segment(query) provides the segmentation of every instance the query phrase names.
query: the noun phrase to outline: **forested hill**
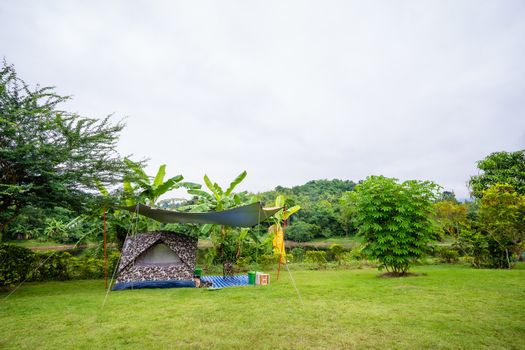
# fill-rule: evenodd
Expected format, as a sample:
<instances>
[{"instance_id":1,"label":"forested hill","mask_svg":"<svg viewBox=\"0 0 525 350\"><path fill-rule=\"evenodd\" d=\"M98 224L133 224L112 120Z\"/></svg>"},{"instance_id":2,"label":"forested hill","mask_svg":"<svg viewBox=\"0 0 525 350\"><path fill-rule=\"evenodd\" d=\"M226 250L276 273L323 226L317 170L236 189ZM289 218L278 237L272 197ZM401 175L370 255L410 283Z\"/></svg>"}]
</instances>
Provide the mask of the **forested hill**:
<instances>
[{"instance_id":1,"label":"forested hill","mask_svg":"<svg viewBox=\"0 0 525 350\"><path fill-rule=\"evenodd\" d=\"M272 191L260 193L256 196L267 206L272 206L276 196L281 194L285 196L287 206L300 205L301 209L298 213L291 218L287 236L290 239L298 241L308 241L317 237L326 237L347 235L353 231L349 221L345 215L342 215L342 208L340 203L340 199L344 192L353 190L356 185L353 181L336 179L330 180L323 179L321 180L313 180L301 185L290 188L279 186Z\"/></svg>"},{"instance_id":2,"label":"forested hill","mask_svg":"<svg viewBox=\"0 0 525 350\"><path fill-rule=\"evenodd\" d=\"M333 180L322 179L318 180L313 180L301 185L295 186L291 188L277 186L274 190L261 193L261 198L265 201L270 200L278 194L282 194L288 197L299 197L314 202L325 200L331 201L339 199L344 192L353 190L356 185L353 181L349 180L331 179Z\"/></svg>"}]
</instances>

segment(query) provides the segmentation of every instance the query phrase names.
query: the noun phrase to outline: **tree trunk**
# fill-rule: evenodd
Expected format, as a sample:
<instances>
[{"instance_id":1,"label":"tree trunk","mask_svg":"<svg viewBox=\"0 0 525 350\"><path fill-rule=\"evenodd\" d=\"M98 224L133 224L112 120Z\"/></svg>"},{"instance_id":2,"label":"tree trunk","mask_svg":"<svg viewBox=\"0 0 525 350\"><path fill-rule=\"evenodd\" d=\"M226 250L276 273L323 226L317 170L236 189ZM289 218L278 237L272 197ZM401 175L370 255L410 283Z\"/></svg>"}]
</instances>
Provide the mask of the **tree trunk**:
<instances>
[{"instance_id":1,"label":"tree trunk","mask_svg":"<svg viewBox=\"0 0 525 350\"><path fill-rule=\"evenodd\" d=\"M0 242L2 241L5 233L7 233L7 230L9 226L18 216L20 214L21 208L20 206L16 205L13 214L5 221L0 224Z\"/></svg>"}]
</instances>

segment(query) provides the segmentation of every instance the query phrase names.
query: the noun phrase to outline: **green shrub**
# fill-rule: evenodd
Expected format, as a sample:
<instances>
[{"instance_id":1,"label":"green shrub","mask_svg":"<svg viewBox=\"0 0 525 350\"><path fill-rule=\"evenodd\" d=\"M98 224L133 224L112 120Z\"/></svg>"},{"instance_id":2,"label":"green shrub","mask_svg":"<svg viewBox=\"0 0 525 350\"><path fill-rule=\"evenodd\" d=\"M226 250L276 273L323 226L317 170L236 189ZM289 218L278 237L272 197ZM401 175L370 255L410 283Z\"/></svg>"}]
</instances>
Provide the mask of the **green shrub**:
<instances>
[{"instance_id":1,"label":"green shrub","mask_svg":"<svg viewBox=\"0 0 525 350\"><path fill-rule=\"evenodd\" d=\"M438 258L439 258L441 262L448 263L453 263L458 262L459 258L459 254L457 250L449 247L441 246L435 246L434 249L434 255Z\"/></svg>"},{"instance_id":2,"label":"green shrub","mask_svg":"<svg viewBox=\"0 0 525 350\"><path fill-rule=\"evenodd\" d=\"M342 260L344 252L345 252L343 246L339 244L332 244L329 249L330 254L329 259L332 260L339 262Z\"/></svg>"},{"instance_id":3,"label":"green shrub","mask_svg":"<svg viewBox=\"0 0 525 350\"><path fill-rule=\"evenodd\" d=\"M35 269L31 277L32 281L61 280L66 280L70 278L69 273L69 267L71 256L72 255L66 252L56 251L58 252L44 252L36 254L36 262Z\"/></svg>"},{"instance_id":4,"label":"green shrub","mask_svg":"<svg viewBox=\"0 0 525 350\"><path fill-rule=\"evenodd\" d=\"M95 258L87 256L75 257L67 252L58 251L52 252L42 252L36 253L26 248L8 244L0 244L0 287L11 287L25 280L32 281L66 280L71 279L90 279L103 278L105 263L103 258ZM108 275L111 276L119 260L120 254L115 251L108 254Z\"/></svg>"},{"instance_id":5,"label":"green shrub","mask_svg":"<svg viewBox=\"0 0 525 350\"><path fill-rule=\"evenodd\" d=\"M26 279L33 268L36 258L35 253L29 249L9 244L4 244L0 243L0 288L8 287L12 287Z\"/></svg>"},{"instance_id":6,"label":"green shrub","mask_svg":"<svg viewBox=\"0 0 525 350\"><path fill-rule=\"evenodd\" d=\"M250 265L253 261L252 257L248 256L241 256L243 257L238 258L236 262L236 265L241 268L245 268L245 267Z\"/></svg>"},{"instance_id":7,"label":"green shrub","mask_svg":"<svg viewBox=\"0 0 525 350\"><path fill-rule=\"evenodd\" d=\"M268 254L264 254L258 257L258 259L257 263L261 264L263 266L267 266L272 265L279 262L280 254L270 253L266 253Z\"/></svg>"},{"instance_id":8,"label":"green shrub","mask_svg":"<svg viewBox=\"0 0 525 350\"><path fill-rule=\"evenodd\" d=\"M371 176L357 186L355 192L352 192L353 208L356 214L354 219L359 235L363 237L365 244L364 252L371 258L380 262L380 267L399 275L405 274L413 263L425 253L433 236L433 224L430 216L433 210L433 201L437 196L439 187L431 182L411 180L399 183L397 179L387 178L380 176Z\"/></svg>"},{"instance_id":9,"label":"green shrub","mask_svg":"<svg viewBox=\"0 0 525 350\"><path fill-rule=\"evenodd\" d=\"M294 258L293 261L296 262L301 262L304 260L305 254L305 250L301 248L298 247L291 250L291 254L292 254Z\"/></svg>"},{"instance_id":10,"label":"green shrub","mask_svg":"<svg viewBox=\"0 0 525 350\"><path fill-rule=\"evenodd\" d=\"M324 267L326 265L327 261L326 256L327 256L326 252L322 251L307 251L305 257L305 262L318 264L317 265L320 267Z\"/></svg>"}]
</instances>

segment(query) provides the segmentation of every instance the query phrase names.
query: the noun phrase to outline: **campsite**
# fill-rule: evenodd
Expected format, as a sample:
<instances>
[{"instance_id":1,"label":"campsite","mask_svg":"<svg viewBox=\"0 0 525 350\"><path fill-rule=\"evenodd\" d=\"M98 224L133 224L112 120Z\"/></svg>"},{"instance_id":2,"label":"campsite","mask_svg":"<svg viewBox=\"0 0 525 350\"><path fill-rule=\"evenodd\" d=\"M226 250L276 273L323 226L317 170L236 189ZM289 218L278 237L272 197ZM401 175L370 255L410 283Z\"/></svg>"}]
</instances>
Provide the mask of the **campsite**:
<instances>
[{"instance_id":1,"label":"campsite","mask_svg":"<svg viewBox=\"0 0 525 350\"><path fill-rule=\"evenodd\" d=\"M525 70L523 66L525 34L525 2L516 0L480 1L272 1L109 1L29 0L0 2L0 349L525 349Z\"/></svg>"}]
</instances>

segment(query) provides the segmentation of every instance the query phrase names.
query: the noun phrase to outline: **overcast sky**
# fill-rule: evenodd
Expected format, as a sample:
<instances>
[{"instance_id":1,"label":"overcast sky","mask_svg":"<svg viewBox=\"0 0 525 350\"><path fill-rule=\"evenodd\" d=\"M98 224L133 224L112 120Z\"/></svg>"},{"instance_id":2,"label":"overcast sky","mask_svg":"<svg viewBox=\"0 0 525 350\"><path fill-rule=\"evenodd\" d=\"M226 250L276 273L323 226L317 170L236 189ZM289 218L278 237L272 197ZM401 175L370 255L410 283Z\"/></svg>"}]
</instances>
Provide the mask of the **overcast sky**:
<instances>
[{"instance_id":1,"label":"overcast sky","mask_svg":"<svg viewBox=\"0 0 525 350\"><path fill-rule=\"evenodd\" d=\"M244 169L249 173L241 188L256 192L273 189L277 185L290 186L302 184L309 180L338 178L357 181L373 174L399 178L432 180L461 197L468 197L467 180L476 172L476 161L495 151L513 151L525 148L525 1L239 1L1 1L0 6L0 55L16 67L20 77L29 83L57 87L58 93L75 96L66 108L85 116L100 117L113 113L116 119L127 117L119 145L121 155L133 154L135 159L150 158L148 172L153 174L159 165L166 162L168 175L183 174L187 180L201 182L203 174L225 186Z\"/></svg>"}]
</instances>

